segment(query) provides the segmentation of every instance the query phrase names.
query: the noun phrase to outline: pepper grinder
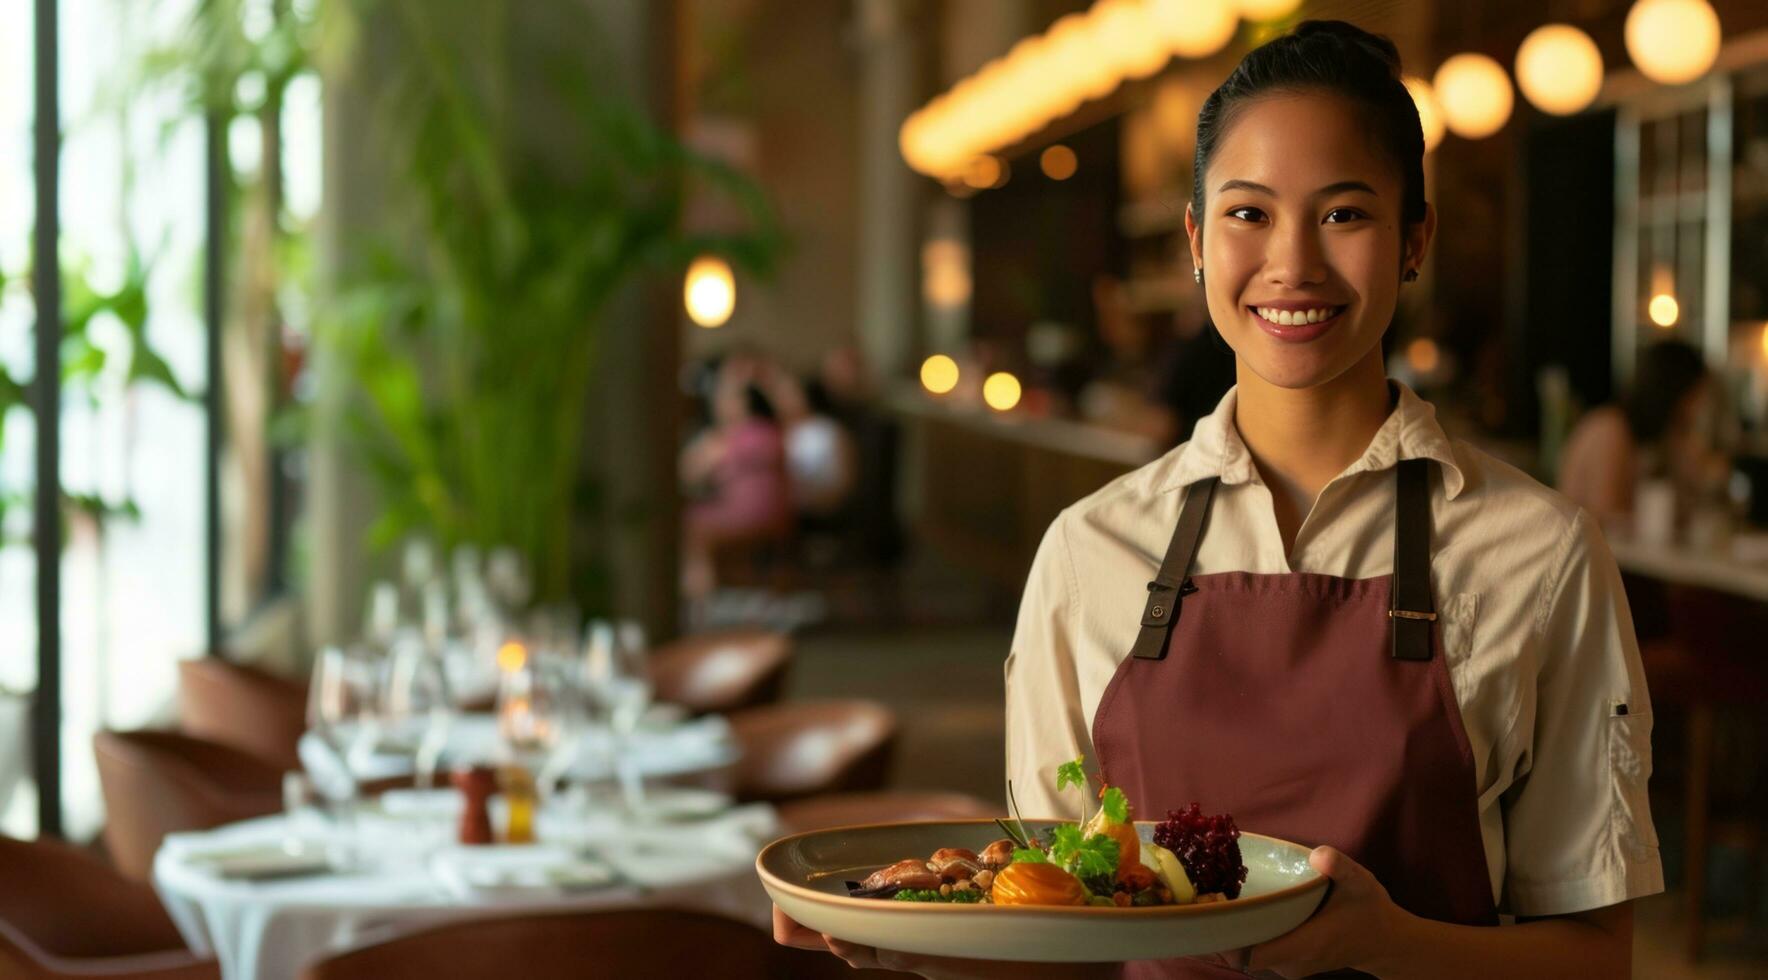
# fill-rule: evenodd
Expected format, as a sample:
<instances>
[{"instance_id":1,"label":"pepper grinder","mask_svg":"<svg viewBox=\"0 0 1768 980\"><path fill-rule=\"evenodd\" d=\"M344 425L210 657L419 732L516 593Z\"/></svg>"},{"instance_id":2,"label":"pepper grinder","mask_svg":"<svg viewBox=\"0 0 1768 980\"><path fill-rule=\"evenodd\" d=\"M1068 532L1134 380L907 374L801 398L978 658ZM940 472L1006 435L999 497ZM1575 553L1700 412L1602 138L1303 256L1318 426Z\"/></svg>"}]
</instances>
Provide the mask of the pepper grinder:
<instances>
[{"instance_id":1,"label":"pepper grinder","mask_svg":"<svg viewBox=\"0 0 1768 980\"><path fill-rule=\"evenodd\" d=\"M450 779L463 795L463 805L458 828L458 841L464 845L490 845L494 839L489 807L489 801L497 786L496 774L489 768L483 766L454 771Z\"/></svg>"}]
</instances>

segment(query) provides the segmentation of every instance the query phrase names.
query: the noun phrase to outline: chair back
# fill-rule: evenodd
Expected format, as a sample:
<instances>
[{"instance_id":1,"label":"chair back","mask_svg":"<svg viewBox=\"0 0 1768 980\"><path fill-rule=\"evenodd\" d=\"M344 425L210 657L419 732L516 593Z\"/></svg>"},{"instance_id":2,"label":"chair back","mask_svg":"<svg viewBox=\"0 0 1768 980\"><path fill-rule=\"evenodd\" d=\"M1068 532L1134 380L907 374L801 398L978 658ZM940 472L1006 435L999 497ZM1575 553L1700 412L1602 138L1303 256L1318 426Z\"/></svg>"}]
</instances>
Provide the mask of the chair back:
<instances>
[{"instance_id":1,"label":"chair back","mask_svg":"<svg viewBox=\"0 0 1768 980\"><path fill-rule=\"evenodd\" d=\"M0 977L35 980L94 975L121 978L218 978L216 966L191 954L151 888L125 879L91 854L50 838L26 841L0 836Z\"/></svg>"},{"instance_id":2,"label":"chair back","mask_svg":"<svg viewBox=\"0 0 1768 980\"><path fill-rule=\"evenodd\" d=\"M93 855L53 839L23 840L0 836L0 920L42 950L63 957L95 957L184 948L185 944L151 888L125 879Z\"/></svg>"},{"instance_id":3,"label":"chair back","mask_svg":"<svg viewBox=\"0 0 1768 980\"><path fill-rule=\"evenodd\" d=\"M236 748L259 757L285 771L300 768L298 741L306 727L306 689L300 683L251 666L231 662L215 655L179 662L179 694L180 728L188 734Z\"/></svg>"},{"instance_id":4,"label":"chair back","mask_svg":"<svg viewBox=\"0 0 1768 980\"><path fill-rule=\"evenodd\" d=\"M519 977L523 980L595 980L637 977L718 977L722 980L762 980L807 974L786 964L801 964L800 951L777 946L767 934L747 924L705 913L666 909L635 909L586 913L538 915L459 922L329 957L306 968L301 980L432 980L442 976L465 979ZM819 956L813 970L829 959L847 976L855 975L833 956Z\"/></svg>"},{"instance_id":5,"label":"chair back","mask_svg":"<svg viewBox=\"0 0 1768 980\"><path fill-rule=\"evenodd\" d=\"M734 792L741 800L775 802L822 794L881 789L885 784L898 733L894 714L882 704L863 700L828 700L784 703L748 709L730 716L733 733L742 751L734 779Z\"/></svg>"},{"instance_id":6,"label":"chair back","mask_svg":"<svg viewBox=\"0 0 1768 980\"><path fill-rule=\"evenodd\" d=\"M793 655L792 639L784 632L755 628L719 630L689 636L656 649L650 663L657 699L683 706L695 714L728 713L779 700Z\"/></svg>"},{"instance_id":7,"label":"chair back","mask_svg":"<svg viewBox=\"0 0 1768 980\"><path fill-rule=\"evenodd\" d=\"M177 733L153 731L99 732L94 736L94 747L107 816L103 840L121 873L140 882L150 880L153 856L168 833L206 829L280 811L282 770L253 756L225 745Z\"/></svg>"}]
</instances>

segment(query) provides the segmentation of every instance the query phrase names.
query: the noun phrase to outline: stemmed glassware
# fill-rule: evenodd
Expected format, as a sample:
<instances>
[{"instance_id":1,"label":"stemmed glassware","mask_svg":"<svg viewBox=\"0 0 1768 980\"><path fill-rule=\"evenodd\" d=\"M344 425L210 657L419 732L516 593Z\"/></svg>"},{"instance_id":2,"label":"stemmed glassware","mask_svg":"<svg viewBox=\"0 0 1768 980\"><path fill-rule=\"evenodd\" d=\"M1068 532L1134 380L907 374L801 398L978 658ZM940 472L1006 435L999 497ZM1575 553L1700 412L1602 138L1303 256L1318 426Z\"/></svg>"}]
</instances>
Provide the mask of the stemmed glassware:
<instances>
[{"instance_id":1,"label":"stemmed glassware","mask_svg":"<svg viewBox=\"0 0 1768 980\"><path fill-rule=\"evenodd\" d=\"M373 658L335 646L322 649L314 663L308 706L308 725L332 758L319 761L320 788L332 799L355 796L354 760L371 749L378 738L375 713L377 666Z\"/></svg>"},{"instance_id":2,"label":"stemmed glassware","mask_svg":"<svg viewBox=\"0 0 1768 980\"><path fill-rule=\"evenodd\" d=\"M416 788L433 788L455 709L443 658L444 636L432 636L427 628L423 635L406 633L396 641L392 650L382 702L383 721L402 748L409 744L413 754L413 766Z\"/></svg>"},{"instance_id":3,"label":"stemmed glassware","mask_svg":"<svg viewBox=\"0 0 1768 980\"><path fill-rule=\"evenodd\" d=\"M608 724L611 736L611 763L628 810L635 814L644 803L642 776L632 758L632 738L652 698L653 690L643 629L637 622L596 620L590 627L584 658L584 678L590 698Z\"/></svg>"},{"instance_id":4,"label":"stemmed glassware","mask_svg":"<svg viewBox=\"0 0 1768 980\"><path fill-rule=\"evenodd\" d=\"M557 660L517 640L506 641L498 653L500 679L496 710L500 746L507 759L534 772L537 791L545 798L555 782L562 777L573 759L579 728L579 712L570 694L568 681L558 668Z\"/></svg>"}]
</instances>

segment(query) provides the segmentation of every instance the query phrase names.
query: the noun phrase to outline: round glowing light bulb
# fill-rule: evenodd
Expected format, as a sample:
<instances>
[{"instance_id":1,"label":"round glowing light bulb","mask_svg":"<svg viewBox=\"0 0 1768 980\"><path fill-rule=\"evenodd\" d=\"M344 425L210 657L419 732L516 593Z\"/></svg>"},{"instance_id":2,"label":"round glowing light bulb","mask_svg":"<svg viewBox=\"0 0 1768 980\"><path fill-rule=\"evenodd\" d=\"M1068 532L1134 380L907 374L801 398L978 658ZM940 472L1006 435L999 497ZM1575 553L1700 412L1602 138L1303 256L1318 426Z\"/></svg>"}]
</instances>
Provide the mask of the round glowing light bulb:
<instances>
[{"instance_id":1,"label":"round glowing light bulb","mask_svg":"<svg viewBox=\"0 0 1768 980\"><path fill-rule=\"evenodd\" d=\"M699 326L710 329L721 326L729 320L734 309L735 293L734 277L729 263L715 256L702 256L691 264L687 273L684 289L684 298L688 315Z\"/></svg>"},{"instance_id":2,"label":"round glowing light bulb","mask_svg":"<svg viewBox=\"0 0 1768 980\"><path fill-rule=\"evenodd\" d=\"M1021 385L1017 378L1008 372L997 372L986 377L983 387L984 401L993 409L1003 412L1010 410L1017 405L1021 397Z\"/></svg>"},{"instance_id":3,"label":"round glowing light bulb","mask_svg":"<svg viewBox=\"0 0 1768 980\"><path fill-rule=\"evenodd\" d=\"M1463 53L1451 57L1440 66L1433 80L1433 86L1448 129L1467 139L1486 138L1501 129L1511 113L1514 98L1510 81L1501 65L1483 54Z\"/></svg>"},{"instance_id":4,"label":"round glowing light bulb","mask_svg":"<svg viewBox=\"0 0 1768 980\"><path fill-rule=\"evenodd\" d=\"M1234 4L1241 16L1250 21L1268 21L1286 16L1300 6L1301 0L1233 0Z\"/></svg>"},{"instance_id":5,"label":"round glowing light bulb","mask_svg":"<svg viewBox=\"0 0 1768 980\"><path fill-rule=\"evenodd\" d=\"M1603 67L1599 48L1587 34L1575 27L1564 24L1549 24L1536 29L1525 38L1518 50L1515 66L1517 84L1529 101L1544 112L1557 115L1570 115L1585 109L1597 96L1603 80Z\"/></svg>"},{"instance_id":6,"label":"round glowing light bulb","mask_svg":"<svg viewBox=\"0 0 1768 980\"><path fill-rule=\"evenodd\" d=\"M921 383L932 394L946 394L953 390L958 384L960 373L958 365L951 357L941 354L929 356L923 363L920 370Z\"/></svg>"},{"instance_id":7,"label":"round glowing light bulb","mask_svg":"<svg viewBox=\"0 0 1768 980\"><path fill-rule=\"evenodd\" d=\"M1147 10L1151 23L1171 52L1179 57L1202 58L1214 54L1228 44L1238 26L1238 14L1236 8L1226 0L1148 0Z\"/></svg>"},{"instance_id":8,"label":"round glowing light bulb","mask_svg":"<svg viewBox=\"0 0 1768 980\"><path fill-rule=\"evenodd\" d=\"M1003 175L1003 166L999 159L991 155L984 154L975 158L965 172L964 181L967 185L978 190L992 188L1000 182Z\"/></svg>"},{"instance_id":9,"label":"round glowing light bulb","mask_svg":"<svg viewBox=\"0 0 1768 980\"><path fill-rule=\"evenodd\" d=\"M1414 102L1419 115L1426 153L1432 151L1441 143L1446 131L1441 109L1434 90L1427 80L1409 75L1403 82Z\"/></svg>"},{"instance_id":10,"label":"round glowing light bulb","mask_svg":"<svg viewBox=\"0 0 1768 980\"><path fill-rule=\"evenodd\" d=\"M507 673L520 670L526 665L527 653L526 649L521 643L514 641L508 641L501 645L497 652L496 661L500 669Z\"/></svg>"},{"instance_id":11,"label":"round glowing light bulb","mask_svg":"<svg viewBox=\"0 0 1768 980\"><path fill-rule=\"evenodd\" d=\"M1652 297L1648 305L1648 314L1653 323L1662 328L1667 329L1673 327L1677 323L1679 316L1679 305L1675 297L1667 293L1660 293Z\"/></svg>"},{"instance_id":12,"label":"round glowing light bulb","mask_svg":"<svg viewBox=\"0 0 1768 980\"><path fill-rule=\"evenodd\" d=\"M1663 84L1679 84L1691 81L1705 74L1716 61L1720 45L1721 30L1716 11L1704 0L1638 0L1629 11L1625 23L1625 46L1633 62L1646 77Z\"/></svg>"},{"instance_id":13,"label":"round glowing light bulb","mask_svg":"<svg viewBox=\"0 0 1768 980\"><path fill-rule=\"evenodd\" d=\"M1073 150L1063 144L1056 144L1045 149L1040 155L1039 162L1044 174L1054 180L1066 180L1076 173L1078 165L1076 155Z\"/></svg>"}]
</instances>

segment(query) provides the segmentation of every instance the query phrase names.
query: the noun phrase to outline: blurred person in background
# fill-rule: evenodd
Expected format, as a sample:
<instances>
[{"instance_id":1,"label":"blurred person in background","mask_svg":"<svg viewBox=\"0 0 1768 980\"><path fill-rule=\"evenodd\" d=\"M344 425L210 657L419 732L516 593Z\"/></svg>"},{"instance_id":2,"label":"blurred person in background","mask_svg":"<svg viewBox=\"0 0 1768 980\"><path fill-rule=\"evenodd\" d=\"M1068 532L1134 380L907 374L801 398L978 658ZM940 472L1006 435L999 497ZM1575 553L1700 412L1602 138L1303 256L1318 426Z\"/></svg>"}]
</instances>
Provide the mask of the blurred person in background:
<instances>
[{"instance_id":1,"label":"blurred person in background","mask_svg":"<svg viewBox=\"0 0 1768 980\"><path fill-rule=\"evenodd\" d=\"M1110 275L1096 277L1093 292L1100 336L1110 353L1096 379L1081 389L1080 414L1089 421L1144 436L1164 451L1188 439L1197 421L1211 412L1235 380L1234 354L1211 326L1201 291L1187 294L1169 320L1156 330L1129 306L1124 283Z\"/></svg>"},{"instance_id":2,"label":"blurred person in background","mask_svg":"<svg viewBox=\"0 0 1768 980\"><path fill-rule=\"evenodd\" d=\"M1211 324L1201 290L1187 297L1174 313L1172 321L1173 337L1159 354L1149 394L1151 404L1163 412L1161 429L1151 433L1164 451L1189 440L1197 421L1211 413L1235 381L1235 359L1233 351Z\"/></svg>"},{"instance_id":3,"label":"blurred person in background","mask_svg":"<svg viewBox=\"0 0 1768 980\"><path fill-rule=\"evenodd\" d=\"M1723 482L1729 473L1729 461L1715 446L1713 419L1719 391L1698 350L1681 340L1665 340L1642 351L1631 387L1618 402L1596 408L1583 415L1567 440L1557 488L1609 526L1631 522L1636 489L1641 479L1669 479L1684 500L1699 499Z\"/></svg>"},{"instance_id":4,"label":"blurred person in background","mask_svg":"<svg viewBox=\"0 0 1768 980\"><path fill-rule=\"evenodd\" d=\"M684 594L690 599L704 599L715 587L715 558L720 550L760 544L786 536L791 526L792 509L785 443L774 408L758 384L765 360L750 352L729 354L718 367L710 400L711 424L684 447L678 467L687 503L682 580Z\"/></svg>"},{"instance_id":5,"label":"blurred person in background","mask_svg":"<svg viewBox=\"0 0 1768 980\"><path fill-rule=\"evenodd\" d=\"M777 364L766 363L759 372L759 385L773 408L784 439L786 466L793 505L802 516L827 517L841 508L852 495L857 474L853 436L831 415L827 404L813 404L813 396L797 377Z\"/></svg>"}]
</instances>

